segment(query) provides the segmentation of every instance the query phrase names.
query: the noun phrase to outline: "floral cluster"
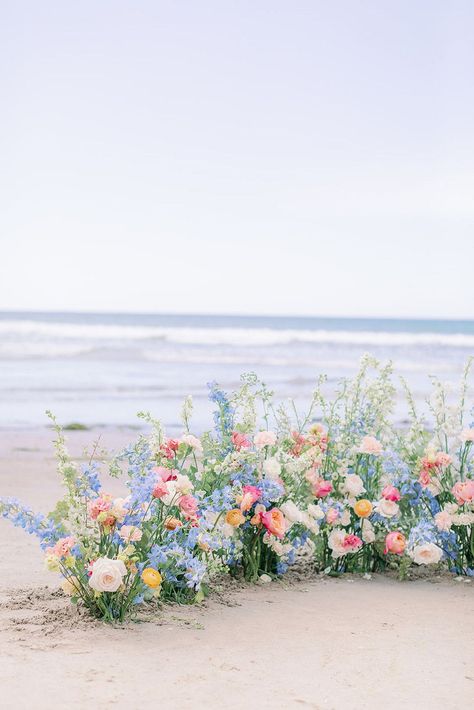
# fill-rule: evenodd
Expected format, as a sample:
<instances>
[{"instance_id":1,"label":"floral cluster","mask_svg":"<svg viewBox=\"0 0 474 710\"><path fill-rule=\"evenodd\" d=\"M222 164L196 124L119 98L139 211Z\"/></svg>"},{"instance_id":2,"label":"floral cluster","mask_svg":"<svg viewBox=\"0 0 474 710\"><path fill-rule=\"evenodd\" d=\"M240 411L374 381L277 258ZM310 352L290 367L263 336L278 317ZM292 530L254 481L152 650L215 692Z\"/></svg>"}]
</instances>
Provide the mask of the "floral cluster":
<instances>
[{"instance_id":1,"label":"floral cluster","mask_svg":"<svg viewBox=\"0 0 474 710\"><path fill-rule=\"evenodd\" d=\"M366 357L353 381L343 381L333 398L323 396L324 378L320 379L306 414L274 404L273 395L254 375L243 376L240 390L228 395L214 383L209 384L211 402L215 403L214 428L198 438L190 430L192 403L188 397L183 408L183 434L174 438L166 437L159 422L144 414L151 431L108 463L108 472L116 479L126 479L120 496L102 489L102 472L94 454L85 466L79 466L69 458L62 431L55 421L58 468L67 493L49 515L38 515L11 498L0 501L2 515L39 538L47 568L61 573L63 590L97 617L110 621L123 620L136 606L156 598L186 603L202 598L213 575L228 573L251 582L270 580L285 573L297 561L329 574L397 569L403 576L410 565L443 565L457 574L474 575L474 422L466 422L467 366L458 402L452 402L451 393L437 381L430 401L431 415L426 422L417 414L409 392L410 425L394 426L393 419L395 396L391 368Z\"/></svg>"}]
</instances>

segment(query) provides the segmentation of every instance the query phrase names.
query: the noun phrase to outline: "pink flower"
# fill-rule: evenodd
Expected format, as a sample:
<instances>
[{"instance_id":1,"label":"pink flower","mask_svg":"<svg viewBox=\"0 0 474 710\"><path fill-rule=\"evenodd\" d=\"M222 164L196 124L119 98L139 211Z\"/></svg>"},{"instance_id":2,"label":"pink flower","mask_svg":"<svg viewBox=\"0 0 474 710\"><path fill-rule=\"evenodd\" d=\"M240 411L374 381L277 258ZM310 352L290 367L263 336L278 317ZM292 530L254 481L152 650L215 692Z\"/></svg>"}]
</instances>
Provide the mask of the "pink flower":
<instances>
[{"instance_id":1,"label":"pink flower","mask_svg":"<svg viewBox=\"0 0 474 710\"><path fill-rule=\"evenodd\" d=\"M168 494L168 487L166 482L161 479L158 479L152 492L152 498L162 498Z\"/></svg>"},{"instance_id":2,"label":"pink flower","mask_svg":"<svg viewBox=\"0 0 474 710\"><path fill-rule=\"evenodd\" d=\"M136 542L140 541L142 537L142 531L137 528L138 527L127 525L123 525L119 531L119 536L125 541L129 543Z\"/></svg>"},{"instance_id":3,"label":"pink flower","mask_svg":"<svg viewBox=\"0 0 474 710\"><path fill-rule=\"evenodd\" d=\"M362 541L357 535L353 534L347 534L344 538L342 544L344 549L350 552L353 552L359 549L362 545Z\"/></svg>"},{"instance_id":4,"label":"pink flower","mask_svg":"<svg viewBox=\"0 0 474 710\"><path fill-rule=\"evenodd\" d=\"M451 516L446 510L442 510L434 516L435 523L437 528L442 531L446 531L450 530L453 521Z\"/></svg>"},{"instance_id":5,"label":"pink flower","mask_svg":"<svg viewBox=\"0 0 474 710\"><path fill-rule=\"evenodd\" d=\"M162 481L166 482L170 480L176 480L177 476L179 472L177 469L170 469L166 467L162 466L157 466L153 468L153 472L157 474L157 477L161 479Z\"/></svg>"},{"instance_id":6,"label":"pink flower","mask_svg":"<svg viewBox=\"0 0 474 710\"><path fill-rule=\"evenodd\" d=\"M243 434L234 430L231 437L234 448L238 451L249 448L251 444L250 440Z\"/></svg>"},{"instance_id":7,"label":"pink flower","mask_svg":"<svg viewBox=\"0 0 474 710\"><path fill-rule=\"evenodd\" d=\"M452 462L452 457L448 454L444 452L441 451L436 454L436 465L444 467L449 466Z\"/></svg>"},{"instance_id":8,"label":"pink flower","mask_svg":"<svg viewBox=\"0 0 474 710\"><path fill-rule=\"evenodd\" d=\"M402 554L406 547L406 541L405 537L402 533L398 531L394 531L387 534L385 541L385 545L384 554L388 554L389 552L395 554Z\"/></svg>"},{"instance_id":9,"label":"pink flower","mask_svg":"<svg viewBox=\"0 0 474 710\"><path fill-rule=\"evenodd\" d=\"M166 458L170 459L174 458L177 451L179 447L179 441L174 439L168 439L161 445L160 450Z\"/></svg>"},{"instance_id":10,"label":"pink flower","mask_svg":"<svg viewBox=\"0 0 474 710\"><path fill-rule=\"evenodd\" d=\"M431 476L429 471L425 468L422 468L420 472L418 480L422 487L425 488L431 483Z\"/></svg>"},{"instance_id":11,"label":"pink flower","mask_svg":"<svg viewBox=\"0 0 474 710\"><path fill-rule=\"evenodd\" d=\"M254 486L248 485L243 487L243 493L242 497L240 501L240 507L241 511L248 511L256 501L260 498L261 494L261 490Z\"/></svg>"},{"instance_id":12,"label":"pink flower","mask_svg":"<svg viewBox=\"0 0 474 710\"><path fill-rule=\"evenodd\" d=\"M452 492L456 499L457 505L462 505L466 503L470 503L474 501L474 480L467 480L463 482L459 481L452 487Z\"/></svg>"},{"instance_id":13,"label":"pink flower","mask_svg":"<svg viewBox=\"0 0 474 710\"><path fill-rule=\"evenodd\" d=\"M401 497L399 490L395 487L391 485L386 485L382 491L382 497L387 500L391 501L396 502L400 501Z\"/></svg>"},{"instance_id":14,"label":"pink flower","mask_svg":"<svg viewBox=\"0 0 474 710\"><path fill-rule=\"evenodd\" d=\"M180 509L186 518L188 520L197 519L197 514L198 504L196 498L190 495L182 495L178 501L178 505Z\"/></svg>"},{"instance_id":15,"label":"pink flower","mask_svg":"<svg viewBox=\"0 0 474 710\"><path fill-rule=\"evenodd\" d=\"M287 527L285 518L281 510L274 508L261 515L261 521L265 528L272 534L279 538L283 538Z\"/></svg>"},{"instance_id":16,"label":"pink flower","mask_svg":"<svg viewBox=\"0 0 474 710\"><path fill-rule=\"evenodd\" d=\"M268 431L261 431L255 435L254 440L255 447L258 449L262 449L266 446L273 446L276 442L276 436L274 432Z\"/></svg>"},{"instance_id":17,"label":"pink flower","mask_svg":"<svg viewBox=\"0 0 474 710\"><path fill-rule=\"evenodd\" d=\"M469 428L465 429L461 432L460 437L461 442L465 443L469 443L474 442L474 426L473 428Z\"/></svg>"},{"instance_id":18,"label":"pink flower","mask_svg":"<svg viewBox=\"0 0 474 710\"><path fill-rule=\"evenodd\" d=\"M56 555L58 557L65 557L69 555L70 551L76 543L76 539L70 536L59 539L55 544L54 547L48 549L48 553Z\"/></svg>"},{"instance_id":19,"label":"pink flower","mask_svg":"<svg viewBox=\"0 0 474 710\"><path fill-rule=\"evenodd\" d=\"M329 524L333 524L339 518L339 514L337 510L333 508L329 508L326 513L326 520Z\"/></svg>"},{"instance_id":20,"label":"pink flower","mask_svg":"<svg viewBox=\"0 0 474 710\"><path fill-rule=\"evenodd\" d=\"M112 496L107 494L102 494L102 495L93 500L89 502L88 507L90 517L95 520L101 512L105 512L111 509L113 502Z\"/></svg>"},{"instance_id":21,"label":"pink flower","mask_svg":"<svg viewBox=\"0 0 474 710\"><path fill-rule=\"evenodd\" d=\"M318 478L313 484L312 489L313 495L318 498L323 498L333 491L333 487L332 482L326 480L322 478Z\"/></svg>"},{"instance_id":22,"label":"pink flower","mask_svg":"<svg viewBox=\"0 0 474 710\"><path fill-rule=\"evenodd\" d=\"M382 444L373 436L366 436L362 438L358 451L358 452L362 454L373 455L380 455L383 450Z\"/></svg>"}]
</instances>

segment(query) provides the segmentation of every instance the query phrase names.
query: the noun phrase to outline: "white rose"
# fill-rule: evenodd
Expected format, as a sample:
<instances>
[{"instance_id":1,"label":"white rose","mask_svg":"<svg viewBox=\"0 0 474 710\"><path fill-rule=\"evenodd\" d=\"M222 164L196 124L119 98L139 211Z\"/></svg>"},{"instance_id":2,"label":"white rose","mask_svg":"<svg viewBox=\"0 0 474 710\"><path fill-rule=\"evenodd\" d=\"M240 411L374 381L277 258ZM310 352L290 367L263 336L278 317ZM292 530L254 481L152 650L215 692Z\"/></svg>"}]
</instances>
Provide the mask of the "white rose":
<instances>
[{"instance_id":1,"label":"white rose","mask_svg":"<svg viewBox=\"0 0 474 710\"><path fill-rule=\"evenodd\" d=\"M191 434L185 434L181 437L180 442L185 444L193 449L201 454L203 451L203 447L201 442L198 438Z\"/></svg>"},{"instance_id":2,"label":"white rose","mask_svg":"<svg viewBox=\"0 0 474 710\"><path fill-rule=\"evenodd\" d=\"M419 565L426 564L435 564L439 562L443 555L443 550L433 543L426 543L424 544L416 545L410 553L410 555L415 563Z\"/></svg>"},{"instance_id":3,"label":"white rose","mask_svg":"<svg viewBox=\"0 0 474 710\"><path fill-rule=\"evenodd\" d=\"M93 564L92 569L92 573L89 579L89 584L91 588L98 592L114 592L118 590L122 583L123 576L127 573L126 566L122 560L106 558L98 558Z\"/></svg>"},{"instance_id":4,"label":"white rose","mask_svg":"<svg viewBox=\"0 0 474 710\"><path fill-rule=\"evenodd\" d=\"M296 523L302 521L302 513L293 501L289 500L282 504L280 508L284 515L287 520L291 523Z\"/></svg>"},{"instance_id":5,"label":"white rose","mask_svg":"<svg viewBox=\"0 0 474 710\"><path fill-rule=\"evenodd\" d=\"M362 479L356 474L348 474L346 477L341 489L343 493L356 497L362 494L365 490Z\"/></svg>"},{"instance_id":6,"label":"white rose","mask_svg":"<svg viewBox=\"0 0 474 710\"><path fill-rule=\"evenodd\" d=\"M263 466L263 470L266 475L266 477L272 480L275 480L279 478L281 473L281 466L277 459L273 457L265 460Z\"/></svg>"},{"instance_id":7,"label":"white rose","mask_svg":"<svg viewBox=\"0 0 474 710\"><path fill-rule=\"evenodd\" d=\"M384 499L381 499L376 503L375 508L376 512L383 517L389 518L393 517L399 513L399 507L396 502Z\"/></svg>"}]
</instances>

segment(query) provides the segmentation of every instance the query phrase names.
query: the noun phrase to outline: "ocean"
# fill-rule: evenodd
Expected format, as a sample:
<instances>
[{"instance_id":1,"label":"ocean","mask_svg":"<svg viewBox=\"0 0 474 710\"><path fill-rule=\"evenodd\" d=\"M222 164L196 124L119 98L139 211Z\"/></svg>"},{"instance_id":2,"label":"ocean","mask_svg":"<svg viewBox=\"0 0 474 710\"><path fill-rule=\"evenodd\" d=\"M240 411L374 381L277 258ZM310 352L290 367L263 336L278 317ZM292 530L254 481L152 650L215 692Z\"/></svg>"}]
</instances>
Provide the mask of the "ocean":
<instances>
[{"instance_id":1,"label":"ocean","mask_svg":"<svg viewBox=\"0 0 474 710\"><path fill-rule=\"evenodd\" d=\"M148 410L172 431L179 428L179 414L184 396L192 394L195 408L195 429L198 433L209 424L210 405L207 400L207 381L216 380L227 390L235 388L242 372L255 372L275 393L278 399L294 398L302 408L307 403L317 377L322 373L328 376L328 391L333 390L338 379L355 373L361 356L368 351L382 361L393 360L397 374L404 376L414 390L415 398L422 404L430 392L430 374L451 382L457 382L467 358L474 353L474 321L285 317L127 314L0 313L0 428L46 426L45 409L51 409L63 423L78 422L88 425L126 425L141 424L136 418L137 411ZM404 417L401 398L397 406L397 416Z\"/></svg>"}]
</instances>

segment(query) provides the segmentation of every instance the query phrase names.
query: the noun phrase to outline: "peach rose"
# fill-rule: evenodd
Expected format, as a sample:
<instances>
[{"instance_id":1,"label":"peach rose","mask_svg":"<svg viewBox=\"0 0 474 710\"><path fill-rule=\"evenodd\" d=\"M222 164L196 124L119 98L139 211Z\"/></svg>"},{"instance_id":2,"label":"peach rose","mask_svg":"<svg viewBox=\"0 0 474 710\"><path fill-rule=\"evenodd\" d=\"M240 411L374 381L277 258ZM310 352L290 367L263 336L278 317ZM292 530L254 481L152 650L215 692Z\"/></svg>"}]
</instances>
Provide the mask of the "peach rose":
<instances>
[{"instance_id":1,"label":"peach rose","mask_svg":"<svg viewBox=\"0 0 474 710\"><path fill-rule=\"evenodd\" d=\"M387 534L385 541L385 545L384 554L388 554L389 552L395 554L402 554L406 547L406 541L405 537L402 533L398 531L394 531Z\"/></svg>"},{"instance_id":2,"label":"peach rose","mask_svg":"<svg viewBox=\"0 0 474 710\"><path fill-rule=\"evenodd\" d=\"M452 492L456 499L456 502L460 505L473 502L474 498L474 480L470 480L463 481L459 481L452 487Z\"/></svg>"},{"instance_id":3,"label":"peach rose","mask_svg":"<svg viewBox=\"0 0 474 710\"><path fill-rule=\"evenodd\" d=\"M261 521L265 528L272 534L279 538L283 538L287 527L285 518L281 510L274 508L261 515Z\"/></svg>"},{"instance_id":4,"label":"peach rose","mask_svg":"<svg viewBox=\"0 0 474 710\"><path fill-rule=\"evenodd\" d=\"M229 510L226 514L225 518L225 522L233 527L238 527L244 523L245 523L245 518L242 514L240 509L236 508L236 509Z\"/></svg>"}]
</instances>

